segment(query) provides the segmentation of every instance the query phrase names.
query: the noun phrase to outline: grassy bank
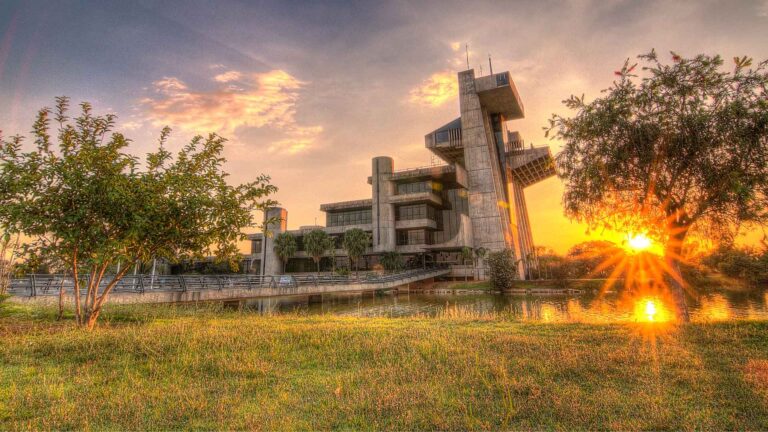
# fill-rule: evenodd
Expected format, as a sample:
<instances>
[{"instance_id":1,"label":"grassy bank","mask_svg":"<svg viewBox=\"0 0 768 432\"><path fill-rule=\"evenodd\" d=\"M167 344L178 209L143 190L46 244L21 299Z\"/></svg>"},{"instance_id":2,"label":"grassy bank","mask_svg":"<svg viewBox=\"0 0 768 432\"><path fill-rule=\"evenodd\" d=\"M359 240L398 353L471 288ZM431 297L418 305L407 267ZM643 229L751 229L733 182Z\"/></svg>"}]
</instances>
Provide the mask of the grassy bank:
<instances>
[{"instance_id":1,"label":"grassy bank","mask_svg":"<svg viewBox=\"0 0 768 432\"><path fill-rule=\"evenodd\" d=\"M0 313L0 429L282 429L495 429L500 428L625 429L768 429L768 322L700 324L662 329L639 326L525 324L492 319L370 319L315 316L262 317L234 312L153 307L113 309L102 326L90 334L52 320L51 312L4 306Z\"/></svg>"}]
</instances>

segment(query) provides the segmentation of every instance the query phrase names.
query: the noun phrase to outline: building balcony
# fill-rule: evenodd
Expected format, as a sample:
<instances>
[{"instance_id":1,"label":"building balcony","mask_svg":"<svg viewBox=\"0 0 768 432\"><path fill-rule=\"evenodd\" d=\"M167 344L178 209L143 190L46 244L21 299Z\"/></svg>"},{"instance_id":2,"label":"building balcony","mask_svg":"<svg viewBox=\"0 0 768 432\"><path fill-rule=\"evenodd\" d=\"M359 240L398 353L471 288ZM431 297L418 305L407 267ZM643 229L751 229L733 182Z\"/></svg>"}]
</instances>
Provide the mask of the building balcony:
<instances>
[{"instance_id":1,"label":"building balcony","mask_svg":"<svg viewBox=\"0 0 768 432\"><path fill-rule=\"evenodd\" d=\"M347 225L327 227L323 229L327 234L342 234L346 231L351 229L356 228L360 229L364 231L371 232L372 230L372 223L368 223L366 224L361 224Z\"/></svg>"},{"instance_id":2,"label":"building balcony","mask_svg":"<svg viewBox=\"0 0 768 432\"><path fill-rule=\"evenodd\" d=\"M393 195L389 197L389 204L408 204L427 203L439 208L442 207L442 199L439 194L433 191L425 191L427 192L422 192L397 195Z\"/></svg>"},{"instance_id":3,"label":"building balcony","mask_svg":"<svg viewBox=\"0 0 768 432\"><path fill-rule=\"evenodd\" d=\"M530 148L522 148L511 150L506 153L507 159L507 169L511 174L512 178L523 187L527 187L552 176L556 175L554 160L551 154L549 147L532 147Z\"/></svg>"},{"instance_id":4,"label":"building balcony","mask_svg":"<svg viewBox=\"0 0 768 432\"><path fill-rule=\"evenodd\" d=\"M399 230L404 229L417 229L424 228L434 230L438 229L438 223L434 220L426 218L419 218L421 219L401 220L397 220L395 224L395 228Z\"/></svg>"},{"instance_id":5,"label":"building balcony","mask_svg":"<svg viewBox=\"0 0 768 432\"><path fill-rule=\"evenodd\" d=\"M333 203L321 204L320 210L324 212L335 211L348 210L363 209L368 208L369 210L372 206L372 199L362 199L358 200L339 202Z\"/></svg>"},{"instance_id":6,"label":"building balcony","mask_svg":"<svg viewBox=\"0 0 768 432\"><path fill-rule=\"evenodd\" d=\"M454 163L459 162L463 163L464 153L463 148L461 122L460 117L425 135L425 147L444 160Z\"/></svg>"},{"instance_id":7,"label":"building balcony","mask_svg":"<svg viewBox=\"0 0 768 432\"><path fill-rule=\"evenodd\" d=\"M481 77L475 79L475 87L482 105L486 108L489 113L497 113L503 115L506 120L520 119L524 117L524 108L518 92L510 76L509 71Z\"/></svg>"}]
</instances>

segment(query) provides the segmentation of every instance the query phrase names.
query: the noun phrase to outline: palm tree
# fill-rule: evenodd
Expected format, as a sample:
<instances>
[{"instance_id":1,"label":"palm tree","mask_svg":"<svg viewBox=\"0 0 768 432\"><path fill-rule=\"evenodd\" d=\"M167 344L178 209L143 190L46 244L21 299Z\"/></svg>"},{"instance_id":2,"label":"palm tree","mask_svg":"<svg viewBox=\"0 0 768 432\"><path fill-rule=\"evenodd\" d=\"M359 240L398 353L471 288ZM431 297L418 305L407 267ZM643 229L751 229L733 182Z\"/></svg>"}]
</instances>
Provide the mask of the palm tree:
<instances>
[{"instance_id":1,"label":"palm tree","mask_svg":"<svg viewBox=\"0 0 768 432\"><path fill-rule=\"evenodd\" d=\"M472 248L466 246L461 249L462 266L463 265L467 263L465 262L469 260L472 262L473 268L474 270L474 257ZM465 282L469 281L468 280L468 276L466 271L464 271L465 275Z\"/></svg>"},{"instance_id":2,"label":"palm tree","mask_svg":"<svg viewBox=\"0 0 768 432\"><path fill-rule=\"evenodd\" d=\"M346 251L349 258L355 265L356 277L359 277L359 269L358 262L371 242L370 234L358 228L353 228L345 232L343 242L343 247Z\"/></svg>"},{"instance_id":3,"label":"palm tree","mask_svg":"<svg viewBox=\"0 0 768 432\"><path fill-rule=\"evenodd\" d=\"M336 274L335 273L335 269L336 247L336 240L337 239L332 236L327 236L326 243L326 249L329 253L331 257L332 267L332 273Z\"/></svg>"},{"instance_id":4,"label":"palm tree","mask_svg":"<svg viewBox=\"0 0 768 432\"><path fill-rule=\"evenodd\" d=\"M479 247L474 250L475 260L477 264L473 264L477 269L478 278L477 276L478 281L479 279L479 264L486 255L488 251L485 247Z\"/></svg>"},{"instance_id":5,"label":"palm tree","mask_svg":"<svg viewBox=\"0 0 768 432\"><path fill-rule=\"evenodd\" d=\"M308 255L310 255L316 264L318 274L320 271L320 260L327 250L329 242L328 241L329 235L324 231L320 229L314 229L304 236L304 248Z\"/></svg>"},{"instance_id":6,"label":"palm tree","mask_svg":"<svg viewBox=\"0 0 768 432\"><path fill-rule=\"evenodd\" d=\"M289 259L294 256L297 250L297 245L296 238L291 234L287 232L284 232L277 235L274 239L274 245L273 249L281 260L283 265L282 273L285 273L286 264Z\"/></svg>"}]
</instances>

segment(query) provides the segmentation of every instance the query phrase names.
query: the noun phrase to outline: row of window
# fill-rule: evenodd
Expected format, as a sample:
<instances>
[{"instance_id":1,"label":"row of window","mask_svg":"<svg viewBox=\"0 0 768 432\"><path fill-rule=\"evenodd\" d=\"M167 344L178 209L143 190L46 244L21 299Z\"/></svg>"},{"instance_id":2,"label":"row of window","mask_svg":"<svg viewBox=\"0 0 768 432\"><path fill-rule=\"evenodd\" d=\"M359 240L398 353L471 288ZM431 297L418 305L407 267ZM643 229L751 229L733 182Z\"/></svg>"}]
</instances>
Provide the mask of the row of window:
<instances>
[{"instance_id":1,"label":"row of window","mask_svg":"<svg viewBox=\"0 0 768 432\"><path fill-rule=\"evenodd\" d=\"M414 205L408 205L397 207L396 220L409 220L428 219L436 221L439 221L440 215L441 212L433 207L426 204L418 204Z\"/></svg>"},{"instance_id":2,"label":"row of window","mask_svg":"<svg viewBox=\"0 0 768 432\"><path fill-rule=\"evenodd\" d=\"M343 212L327 213L326 226L330 227L366 224L372 223L372 209L364 209L362 210L356 210Z\"/></svg>"},{"instance_id":3,"label":"row of window","mask_svg":"<svg viewBox=\"0 0 768 432\"><path fill-rule=\"evenodd\" d=\"M397 189L396 193L400 195L416 193L421 193L431 191L437 191L441 189L441 185L438 183L430 181L421 181L423 182L401 183L397 184Z\"/></svg>"},{"instance_id":4,"label":"row of window","mask_svg":"<svg viewBox=\"0 0 768 432\"><path fill-rule=\"evenodd\" d=\"M432 232L422 229L417 230L398 230L396 240L398 245L416 245L433 244L433 237Z\"/></svg>"}]
</instances>

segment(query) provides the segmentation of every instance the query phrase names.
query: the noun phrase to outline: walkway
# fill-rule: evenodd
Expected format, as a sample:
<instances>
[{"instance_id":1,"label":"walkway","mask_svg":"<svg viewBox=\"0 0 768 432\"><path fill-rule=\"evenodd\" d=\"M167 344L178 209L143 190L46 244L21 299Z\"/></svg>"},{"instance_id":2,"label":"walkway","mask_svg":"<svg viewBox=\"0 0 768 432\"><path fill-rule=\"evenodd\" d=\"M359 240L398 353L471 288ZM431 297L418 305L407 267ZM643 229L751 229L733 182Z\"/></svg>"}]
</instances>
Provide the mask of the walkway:
<instances>
[{"instance_id":1,"label":"walkway","mask_svg":"<svg viewBox=\"0 0 768 432\"><path fill-rule=\"evenodd\" d=\"M123 277L113 289L109 298L111 303L162 303L192 301L217 300L280 296L317 295L336 293L370 292L406 287L410 284L431 280L436 277L448 275L451 269L446 268L426 268L393 273L368 275L362 278L334 276L300 276L284 275L266 276L235 274L221 275L180 275L176 276L156 275L135 275ZM9 292L17 301L47 304L58 303L59 288L64 287L66 304L74 301L72 294L74 286L72 277L60 275L30 275L12 280ZM102 289L111 281L104 279L101 285Z\"/></svg>"}]
</instances>

